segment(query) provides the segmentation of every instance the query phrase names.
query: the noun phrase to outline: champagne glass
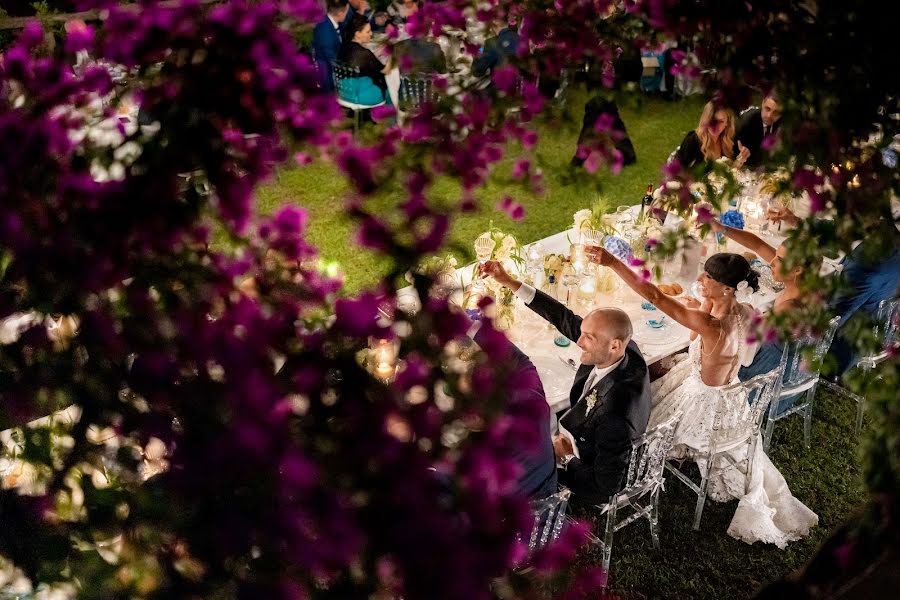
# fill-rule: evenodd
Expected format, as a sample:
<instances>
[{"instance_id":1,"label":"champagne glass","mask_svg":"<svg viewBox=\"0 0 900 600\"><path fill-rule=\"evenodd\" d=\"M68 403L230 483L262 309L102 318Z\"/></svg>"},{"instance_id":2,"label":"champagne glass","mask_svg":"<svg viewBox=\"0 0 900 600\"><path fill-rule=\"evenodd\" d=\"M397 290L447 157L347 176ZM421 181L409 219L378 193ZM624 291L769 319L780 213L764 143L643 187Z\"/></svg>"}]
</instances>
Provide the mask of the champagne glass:
<instances>
[{"instance_id":1,"label":"champagne glass","mask_svg":"<svg viewBox=\"0 0 900 600\"><path fill-rule=\"evenodd\" d=\"M602 246L603 234L599 231L592 229L583 232L583 239L585 248L592 246L598 247ZM593 275L596 271L596 265L592 262L588 260L585 270L585 275Z\"/></svg>"},{"instance_id":2,"label":"champagne glass","mask_svg":"<svg viewBox=\"0 0 900 600\"><path fill-rule=\"evenodd\" d=\"M476 239L474 246L476 257L480 266L485 264L491 257L496 246L496 242L487 234L484 234ZM479 271L473 282L473 287L484 289L486 286L481 276Z\"/></svg>"}]
</instances>

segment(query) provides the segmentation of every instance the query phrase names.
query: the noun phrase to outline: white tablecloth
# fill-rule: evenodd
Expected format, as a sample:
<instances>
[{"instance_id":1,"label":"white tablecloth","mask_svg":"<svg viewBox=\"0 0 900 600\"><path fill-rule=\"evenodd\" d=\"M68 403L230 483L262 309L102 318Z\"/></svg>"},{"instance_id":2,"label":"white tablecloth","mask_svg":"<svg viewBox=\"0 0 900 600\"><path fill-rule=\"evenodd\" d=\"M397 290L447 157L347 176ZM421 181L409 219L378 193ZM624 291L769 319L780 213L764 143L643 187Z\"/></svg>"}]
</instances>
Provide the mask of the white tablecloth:
<instances>
[{"instance_id":1,"label":"white tablecloth","mask_svg":"<svg viewBox=\"0 0 900 600\"><path fill-rule=\"evenodd\" d=\"M574 380L575 368L565 363L570 359L576 368L579 364L580 350L573 341L568 347L559 347L553 342L558 333L516 298L516 322L509 334L510 339L534 362L541 379L548 402L554 412L567 407L569 391ZM635 341L649 366L687 348L690 342L690 331L666 316L664 328L654 329L647 325L648 319L658 320L664 315L658 310L642 309L643 299L623 284L617 292L597 295L595 304L590 309L607 306L620 308L630 315L633 324ZM569 255L571 240L576 241L579 235L573 230L567 230L537 241L545 254L554 253ZM773 290L762 289L754 296L753 305L760 310L767 308L774 300L775 294ZM696 274L696 269L689 276L666 279L666 284L677 280L688 295ZM456 270L459 278L465 286L471 279L474 263ZM414 290L410 287L398 291L402 302L417 303ZM725 244L725 251L741 253L746 250L730 241ZM776 247L784 239L776 235L763 235L764 239ZM576 302L570 307L582 316L591 310ZM638 207L632 207L636 215Z\"/></svg>"}]
</instances>

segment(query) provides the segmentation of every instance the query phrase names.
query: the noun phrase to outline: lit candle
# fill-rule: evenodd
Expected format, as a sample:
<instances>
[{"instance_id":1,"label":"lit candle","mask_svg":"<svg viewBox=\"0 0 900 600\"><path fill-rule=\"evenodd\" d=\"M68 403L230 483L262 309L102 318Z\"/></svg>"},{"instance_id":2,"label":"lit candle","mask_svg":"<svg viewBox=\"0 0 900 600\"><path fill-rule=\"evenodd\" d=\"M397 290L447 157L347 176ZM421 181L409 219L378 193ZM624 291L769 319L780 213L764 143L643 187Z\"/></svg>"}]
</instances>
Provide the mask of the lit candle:
<instances>
[{"instance_id":1,"label":"lit candle","mask_svg":"<svg viewBox=\"0 0 900 600\"><path fill-rule=\"evenodd\" d=\"M393 376L395 367L386 362L380 362L375 369L374 373L376 377L382 380L388 380Z\"/></svg>"},{"instance_id":2,"label":"lit candle","mask_svg":"<svg viewBox=\"0 0 900 600\"><path fill-rule=\"evenodd\" d=\"M588 307L592 306L595 300L597 287L596 276L592 274L586 275L582 278L579 288L579 296L583 304Z\"/></svg>"},{"instance_id":3,"label":"lit candle","mask_svg":"<svg viewBox=\"0 0 900 600\"><path fill-rule=\"evenodd\" d=\"M372 351L371 360L370 364L374 365L372 372L379 379L383 381L387 381L391 379L395 373L397 362L397 348L392 340L384 339L378 339L374 344Z\"/></svg>"}]
</instances>

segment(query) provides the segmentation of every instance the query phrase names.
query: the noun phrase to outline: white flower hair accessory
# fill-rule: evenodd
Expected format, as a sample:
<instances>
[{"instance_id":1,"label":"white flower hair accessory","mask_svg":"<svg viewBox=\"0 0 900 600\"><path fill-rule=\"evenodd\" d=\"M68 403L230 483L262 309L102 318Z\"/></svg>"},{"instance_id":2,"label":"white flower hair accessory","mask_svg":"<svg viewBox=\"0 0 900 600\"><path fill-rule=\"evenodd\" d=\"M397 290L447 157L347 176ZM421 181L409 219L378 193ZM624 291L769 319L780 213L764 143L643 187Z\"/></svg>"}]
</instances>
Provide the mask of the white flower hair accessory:
<instances>
[{"instance_id":1,"label":"white flower hair accessory","mask_svg":"<svg viewBox=\"0 0 900 600\"><path fill-rule=\"evenodd\" d=\"M746 280L743 280L737 284L735 292L735 297L739 302L744 303L748 303L753 293L753 292Z\"/></svg>"}]
</instances>

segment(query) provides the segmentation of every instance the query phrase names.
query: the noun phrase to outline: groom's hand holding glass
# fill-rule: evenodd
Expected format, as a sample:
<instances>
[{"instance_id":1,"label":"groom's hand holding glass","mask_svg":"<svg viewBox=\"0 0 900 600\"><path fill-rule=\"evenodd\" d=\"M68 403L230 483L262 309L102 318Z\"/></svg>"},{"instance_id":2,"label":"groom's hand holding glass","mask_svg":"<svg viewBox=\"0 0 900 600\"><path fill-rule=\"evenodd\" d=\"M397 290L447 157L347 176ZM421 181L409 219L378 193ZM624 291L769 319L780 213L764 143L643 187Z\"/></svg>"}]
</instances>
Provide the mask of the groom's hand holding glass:
<instances>
[{"instance_id":1,"label":"groom's hand holding glass","mask_svg":"<svg viewBox=\"0 0 900 600\"><path fill-rule=\"evenodd\" d=\"M481 277L490 276L501 285L510 289L511 291L516 292L522 283L508 274L499 261L489 260L484 263L479 265L478 272Z\"/></svg>"}]
</instances>

